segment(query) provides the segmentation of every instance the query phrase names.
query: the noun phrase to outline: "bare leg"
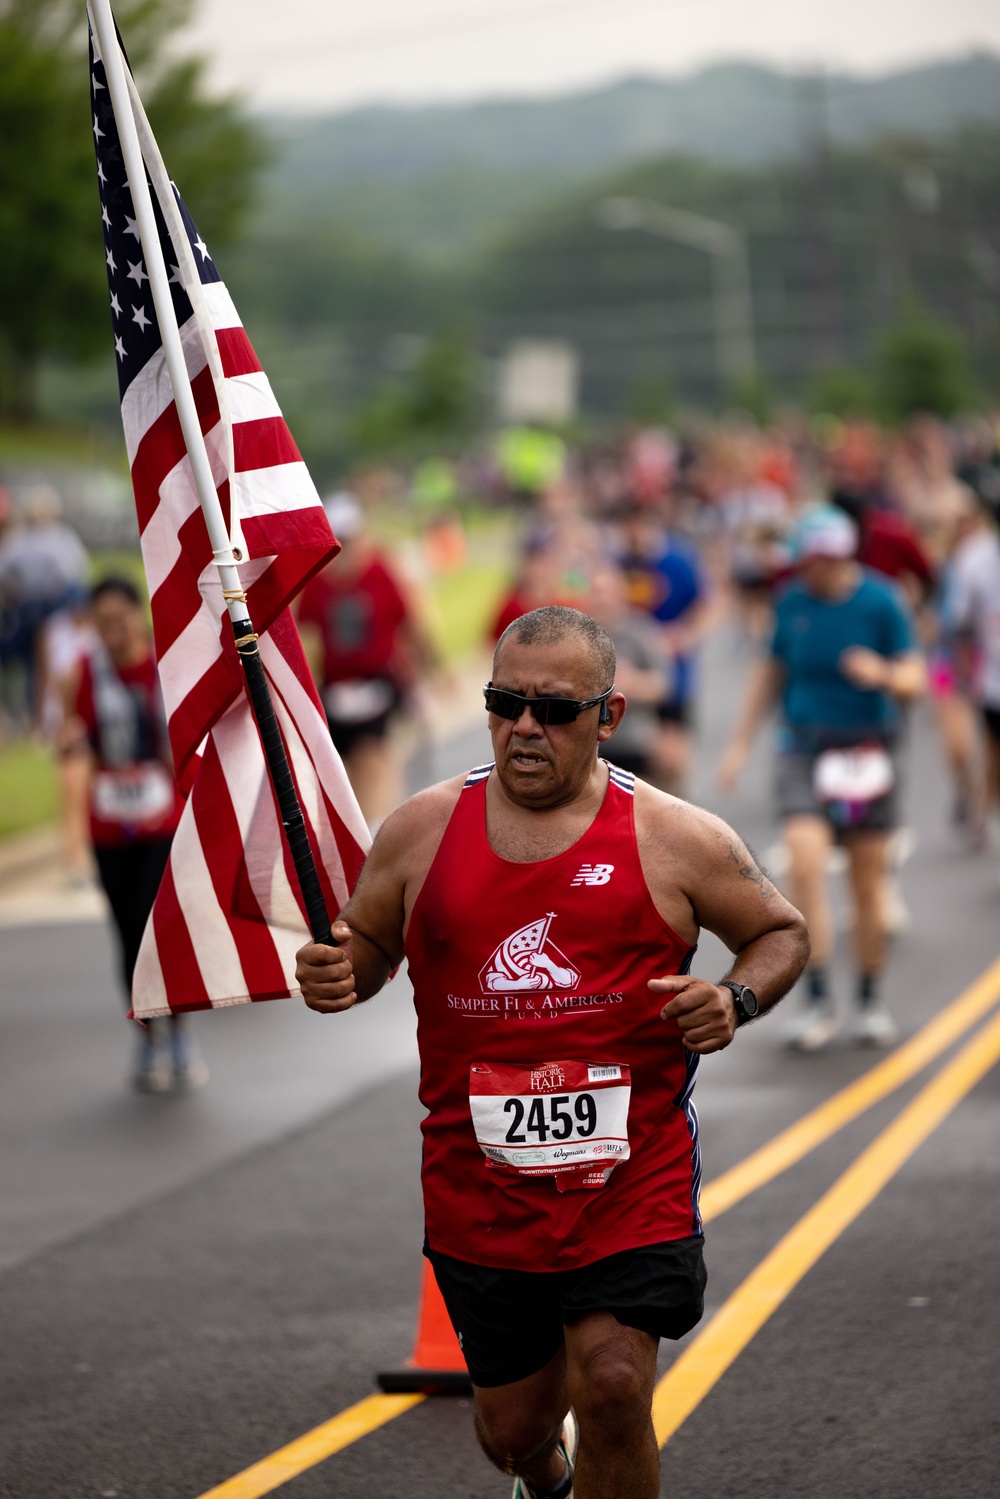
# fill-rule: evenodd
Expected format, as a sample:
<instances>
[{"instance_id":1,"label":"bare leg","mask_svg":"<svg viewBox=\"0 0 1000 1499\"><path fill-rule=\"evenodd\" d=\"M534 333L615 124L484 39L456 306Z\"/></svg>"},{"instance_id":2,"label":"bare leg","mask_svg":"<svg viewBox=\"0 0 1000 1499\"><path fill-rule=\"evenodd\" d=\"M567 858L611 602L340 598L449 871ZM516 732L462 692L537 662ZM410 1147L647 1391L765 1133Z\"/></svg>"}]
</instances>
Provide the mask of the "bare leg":
<instances>
[{"instance_id":1,"label":"bare leg","mask_svg":"<svg viewBox=\"0 0 1000 1499\"><path fill-rule=\"evenodd\" d=\"M864 975L878 975L885 966L887 947L886 899L889 862L890 835L880 832L852 834L847 840L850 878L854 905L854 939L858 971Z\"/></svg>"},{"instance_id":2,"label":"bare leg","mask_svg":"<svg viewBox=\"0 0 1000 1499\"><path fill-rule=\"evenodd\" d=\"M474 1387L476 1433L482 1449L493 1464L508 1475L518 1474L534 1487L543 1489L556 1487L565 1474L565 1464L557 1450L562 1424L569 1409L570 1399L567 1386L565 1349L561 1349L542 1370L520 1381L493 1388Z\"/></svg>"},{"instance_id":3,"label":"bare leg","mask_svg":"<svg viewBox=\"0 0 1000 1499\"><path fill-rule=\"evenodd\" d=\"M658 787L675 795L683 795L688 775L692 750L692 736L690 730L683 724L668 721L660 724L653 752L655 782Z\"/></svg>"},{"instance_id":4,"label":"bare leg","mask_svg":"<svg viewBox=\"0 0 1000 1499\"><path fill-rule=\"evenodd\" d=\"M987 817L1000 801L1000 740L988 731L985 737L985 779L984 796L986 813Z\"/></svg>"},{"instance_id":5,"label":"bare leg","mask_svg":"<svg viewBox=\"0 0 1000 1499\"><path fill-rule=\"evenodd\" d=\"M824 968L831 959L833 948L833 919L828 887L827 860L833 839L832 830L824 818L809 813L788 818L784 827L784 836L789 855L789 898L805 917L809 928L811 944L810 967Z\"/></svg>"},{"instance_id":6,"label":"bare leg","mask_svg":"<svg viewBox=\"0 0 1000 1499\"><path fill-rule=\"evenodd\" d=\"M71 753L56 760L60 808L60 835L64 872L72 878L82 878L89 874L91 868L88 813L88 795L90 771L86 756Z\"/></svg>"},{"instance_id":7,"label":"bare leg","mask_svg":"<svg viewBox=\"0 0 1000 1499\"><path fill-rule=\"evenodd\" d=\"M654 1432L651 1412L656 1373L657 1340L648 1334L623 1325L610 1313L599 1311L566 1328L567 1370L570 1397L579 1425L580 1438L573 1485L574 1499L655 1499L659 1492L659 1451Z\"/></svg>"},{"instance_id":8,"label":"bare leg","mask_svg":"<svg viewBox=\"0 0 1000 1499\"><path fill-rule=\"evenodd\" d=\"M363 813L370 826L377 826L402 800L402 781L397 752L390 738L369 737L361 738L345 758L345 767Z\"/></svg>"},{"instance_id":9,"label":"bare leg","mask_svg":"<svg viewBox=\"0 0 1000 1499\"><path fill-rule=\"evenodd\" d=\"M935 711L944 748L955 788L958 805L970 827L975 828L981 816L982 788L978 762L976 715L972 704L958 693L934 699Z\"/></svg>"},{"instance_id":10,"label":"bare leg","mask_svg":"<svg viewBox=\"0 0 1000 1499\"><path fill-rule=\"evenodd\" d=\"M574 1499L655 1499L659 1492L659 1454L651 1419L652 1396L655 1383L657 1339L619 1323L611 1313L599 1312L583 1318L565 1329L566 1345L542 1371L522 1381L491 1389L475 1388L477 1436L486 1455L503 1472L520 1475L536 1489L555 1488L566 1472L557 1448L562 1423L572 1402L579 1423L580 1439L573 1485Z\"/></svg>"}]
</instances>

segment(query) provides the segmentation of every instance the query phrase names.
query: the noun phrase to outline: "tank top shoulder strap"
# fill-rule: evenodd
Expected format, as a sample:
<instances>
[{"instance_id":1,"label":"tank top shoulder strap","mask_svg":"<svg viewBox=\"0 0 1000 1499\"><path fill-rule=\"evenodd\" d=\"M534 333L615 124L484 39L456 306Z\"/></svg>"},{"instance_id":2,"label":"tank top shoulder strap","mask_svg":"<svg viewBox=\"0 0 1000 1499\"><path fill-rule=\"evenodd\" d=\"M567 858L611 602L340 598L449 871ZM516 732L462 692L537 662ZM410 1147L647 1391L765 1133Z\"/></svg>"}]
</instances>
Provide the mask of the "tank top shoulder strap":
<instances>
[{"instance_id":1,"label":"tank top shoulder strap","mask_svg":"<svg viewBox=\"0 0 1000 1499\"><path fill-rule=\"evenodd\" d=\"M630 796L634 796L634 788L635 778L633 773L620 768L609 761L608 765L610 782L619 790ZM487 780L495 762L489 762L473 768L468 773L462 788L465 792L471 789Z\"/></svg>"},{"instance_id":2,"label":"tank top shoulder strap","mask_svg":"<svg viewBox=\"0 0 1000 1499\"><path fill-rule=\"evenodd\" d=\"M620 791L629 796L634 796L635 777L633 773L622 769L608 761L610 783Z\"/></svg>"}]
</instances>

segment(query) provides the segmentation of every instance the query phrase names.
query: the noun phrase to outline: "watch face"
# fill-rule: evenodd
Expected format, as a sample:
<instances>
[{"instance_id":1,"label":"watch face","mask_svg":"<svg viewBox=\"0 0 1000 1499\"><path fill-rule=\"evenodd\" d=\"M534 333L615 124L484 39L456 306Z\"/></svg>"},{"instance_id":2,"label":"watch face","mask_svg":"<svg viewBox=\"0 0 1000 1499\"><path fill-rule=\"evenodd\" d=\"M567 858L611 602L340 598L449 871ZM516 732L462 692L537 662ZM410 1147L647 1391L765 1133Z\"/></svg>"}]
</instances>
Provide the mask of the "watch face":
<instances>
[{"instance_id":1,"label":"watch face","mask_svg":"<svg viewBox=\"0 0 1000 1499\"><path fill-rule=\"evenodd\" d=\"M753 1018L759 1013L759 1003L756 995L752 989L744 986L741 997L741 1004L744 1012L748 1019Z\"/></svg>"}]
</instances>

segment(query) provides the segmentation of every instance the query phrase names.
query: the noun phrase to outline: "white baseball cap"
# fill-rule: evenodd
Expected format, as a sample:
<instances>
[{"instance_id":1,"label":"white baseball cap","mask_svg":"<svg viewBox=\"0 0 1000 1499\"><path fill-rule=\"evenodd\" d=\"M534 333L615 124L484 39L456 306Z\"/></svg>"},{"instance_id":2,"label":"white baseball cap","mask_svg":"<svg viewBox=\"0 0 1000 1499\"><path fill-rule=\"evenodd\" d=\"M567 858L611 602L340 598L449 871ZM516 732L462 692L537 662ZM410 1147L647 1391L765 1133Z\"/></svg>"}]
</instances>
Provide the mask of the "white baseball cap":
<instances>
[{"instance_id":1,"label":"white baseball cap","mask_svg":"<svg viewBox=\"0 0 1000 1499\"><path fill-rule=\"evenodd\" d=\"M340 540L348 540L358 535L363 530L364 520L362 508L357 498L349 491L339 491L323 499L323 506L335 535Z\"/></svg>"},{"instance_id":2,"label":"white baseball cap","mask_svg":"<svg viewBox=\"0 0 1000 1499\"><path fill-rule=\"evenodd\" d=\"M837 507L826 505L817 505L805 511L791 537L792 552L797 563L814 556L841 560L853 558L856 554L858 543L858 528L848 515Z\"/></svg>"}]
</instances>

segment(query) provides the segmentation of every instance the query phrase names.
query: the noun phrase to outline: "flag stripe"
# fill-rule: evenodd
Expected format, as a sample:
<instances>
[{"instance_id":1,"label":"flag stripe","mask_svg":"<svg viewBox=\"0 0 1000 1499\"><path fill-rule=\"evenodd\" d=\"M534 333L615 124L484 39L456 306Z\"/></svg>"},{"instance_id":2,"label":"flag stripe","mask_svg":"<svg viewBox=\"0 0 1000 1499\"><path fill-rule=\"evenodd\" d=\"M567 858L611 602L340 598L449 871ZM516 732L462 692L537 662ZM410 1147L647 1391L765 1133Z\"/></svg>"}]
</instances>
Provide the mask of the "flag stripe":
<instances>
[{"instance_id":1,"label":"flag stripe","mask_svg":"<svg viewBox=\"0 0 1000 1499\"><path fill-rule=\"evenodd\" d=\"M176 406L171 402L156 418L139 439L131 466L141 534L161 499L160 488L169 473L181 462L190 467L185 443ZM202 432L207 435L220 421L219 407L210 370L206 367L191 381ZM217 474L217 482L226 476L224 472ZM194 490L192 478L189 483Z\"/></svg>"},{"instance_id":2,"label":"flag stripe","mask_svg":"<svg viewBox=\"0 0 1000 1499\"><path fill-rule=\"evenodd\" d=\"M305 923L293 883L294 871L290 875L284 864L284 843L276 809L273 790L259 758L254 762L247 760L257 731L246 714L231 724L231 731L240 733L240 745L230 745L226 760L230 775L230 794L235 814L240 817L245 870L241 872L253 893L254 899L273 928L290 928L297 934L305 935ZM232 768L256 763L259 772L254 776L244 771L239 779L232 775ZM220 727L220 737L225 728L225 724Z\"/></svg>"},{"instance_id":3,"label":"flag stripe","mask_svg":"<svg viewBox=\"0 0 1000 1499\"><path fill-rule=\"evenodd\" d=\"M315 491L305 463L297 461L274 467L235 474L233 484L245 533L249 524L254 521L265 523L257 527L264 544L270 535L281 535L268 527L284 527L311 545L319 545L326 516L316 516L314 500ZM271 551L284 549L272 545Z\"/></svg>"},{"instance_id":4,"label":"flag stripe","mask_svg":"<svg viewBox=\"0 0 1000 1499\"><path fill-rule=\"evenodd\" d=\"M225 384L231 418L237 428L241 423L269 418L284 425L280 410L266 375L261 371L246 374L226 380Z\"/></svg>"},{"instance_id":5,"label":"flag stripe","mask_svg":"<svg viewBox=\"0 0 1000 1499\"><path fill-rule=\"evenodd\" d=\"M249 997L249 985L245 977L238 949L213 879L212 868L225 887L225 870L214 860L211 868L200 835L195 807L194 815L182 822L175 835L171 858L175 868L183 868L184 878L177 886L176 894L186 927L196 952L211 947L213 973L227 998ZM211 753L210 748L199 772L199 781L209 762Z\"/></svg>"},{"instance_id":6,"label":"flag stripe","mask_svg":"<svg viewBox=\"0 0 1000 1499\"><path fill-rule=\"evenodd\" d=\"M242 326L236 327L216 327L216 337L224 374L228 379L262 371L262 367L246 333Z\"/></svg>"},{"instance_id":7,"label":"flag stripe","mask_svg":"<svg viewBox=\"0 0 1000 1499\"><path fill-rule=\"evenodd\" d=\"M152 932L155 936L165 989L173 1012L211 1007L212 1001L202 977L202 968L177 899L174 870L174 848L155 900L151 922L144 933L143 946L148 941ZM134 983L133 988L133 1011L138 1018L149 1012L147 997ZM190 814L186 807L182 820Z\"/></svg>"},{"instance_id":8,"label":"flag stripe","mask_svg":"<svg viewBox=\"0 0 1000 1499\"><path fill-rule=\"evenodd\" d=\"M266 417L260 419L242 422L233 428L235 467L237 473L245 473L251 470L267 468L280 464L301 462L301 456L282 418Z\"/></svg>"}]
</instances>

